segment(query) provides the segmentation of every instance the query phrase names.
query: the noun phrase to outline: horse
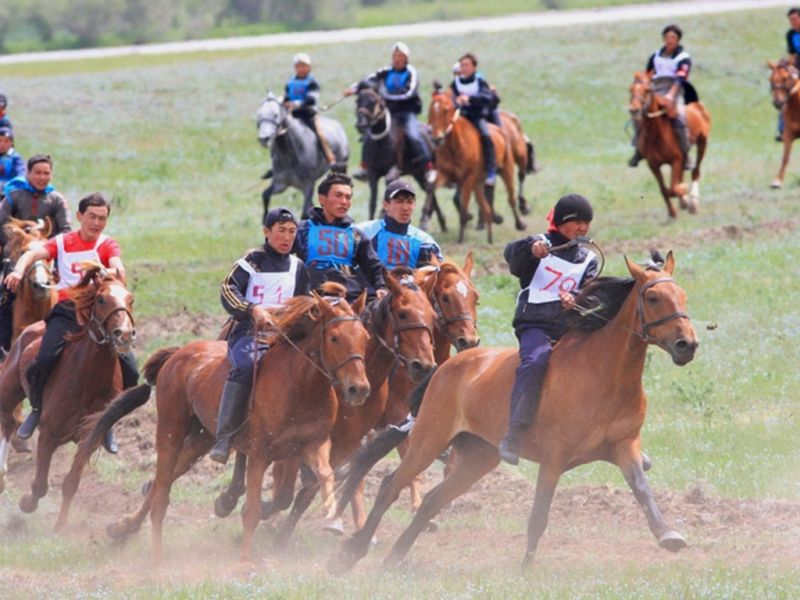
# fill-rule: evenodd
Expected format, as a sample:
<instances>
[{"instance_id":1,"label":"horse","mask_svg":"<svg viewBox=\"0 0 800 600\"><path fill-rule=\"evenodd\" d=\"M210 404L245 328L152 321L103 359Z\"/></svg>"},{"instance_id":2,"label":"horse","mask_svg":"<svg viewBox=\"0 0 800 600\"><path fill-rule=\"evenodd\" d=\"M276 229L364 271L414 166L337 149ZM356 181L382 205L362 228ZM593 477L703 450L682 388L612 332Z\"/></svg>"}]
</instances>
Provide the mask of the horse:
<instances>
[{"instance_id":1,"label":"horse","mask_svg":"<svg viewBox=\"0 0 800 600\"><path fill-rule=\"evenodd\" d=\"M460 196L460 222L459 243L463 243L466 224L468 220L468 207L471 194L475 194L486 226L488 243L492 243L492 221L499 222L495 217L491 202L486 197L484 187L485 171L479 136L475 127L465 119L460 119L460 112L455 106L452 96L449 92L435 91L429 109L429 122L435 146L435 159L438 175L434 188L449 181L457 184ZM508 192L508 200L513 213L517 230L523 230L526 226L520 217L515 200L513 175L514 167L513 153L505 135L497 126L489 125L490 131L495 148L498 172Z\"/></svg>"},{"instance_id":2,"label":"horse","mask_svg":"<svg viewBox=\"0 0 800 600\"><path fill-rule=\"evenodd\" d=\"M675 218L677 214L672 202L671 197L678 197L681 208L688 209L690 213L696 213L699 207L700 191L699 185L700 173L700 166L704 157L710 133L711 117L700 100L686 104L685 113L690 143L697 145L697 153L695 165L692 171L692 183L689 192L683 181L684 157L677 137L673 129L672 120L676 115L671 113L670 102L654 92L650 74L637 72L630 88L629 110L632 120L637 124L638 132L636 143L639 152L646 160L657 181L670 217ZM671 181L669 189L665 185L661 169L663 164L671 165Z\"/></svg>"},{"instance_id":3,"label":"horse","mask_svg":"<svg viewBox=\"0 0 800 600\"><path fill-rule=\"evenodd\" d=\"M340 405L331 434L330 464L335 467L353 454L359 447L362 439L378 422L385 410L387 399L387 387L383 384L396 367L414 381L419 381L429 375L435 366L434 347L436 314L427 299L431 291L425 284L417 286L409 269L399 268L385 274L389 294L365 312L366 323L371 335L367 348L366 369L371 392L364 405L354 406ZM295 497L294 486L300 464L298 459L277 462L273 468L273 499L262 506L262 519L267 519L276 513L292 506L290 514L279 530L276 540L277 545L285 543L318 491L320 485L312 478L304 476L300 490ZM215 501L215 511L218 516L225 517L235 508L238 498L244 491L244 465L238 456L232 484ZM366 517L362 498L359 493L352 502L354 522L361 528ZM325 527L331 531L339 531L341 523L329 523Z\"/></svg>"},{"instance_id":4,"label":"horse","mask_svg":"<svg viewBox=\"0 0 800 600\"><path fill-rule=\"evenodd\" d=\"M272 167L263 178L272 177L272 182L262 193L264 216L268 212L271 196L284 191L290 187L300 190L304 194L303 216L307 214L312 205L315 183L330 167L321 148L315 132L299 120L294 118L284 105L283 100L270 92L261 104L256 116L259 143L271 151ZM336 169L345 171L349 155L349 147L347 137L340 123L330 118L319 116L319 124L337 161Z\"/></svg>"},{"instance_id":5,"label":"horse","mask_svg":"<svg viewBox=\"0 0 800 600\"><path fill-rule=\"evenodd\" d=\"M324 492L332 499L333 474L329 464L330 434L337 413L338 397L343 405L362 405L371 391L364 368L368 334L357 315L364 307L366 292L361 295L352 308L343 300L345 289L340 284L326 283L323 287L324 296L317 295L292 297L274 317L276 334L269 338L270 347L254 373L251 405L246 423L234 438L234 449L247 455L247 497L243 513L242 562L252 560L253 535L260 518L260 494L265 471L271 462L301 455L325 484ZM155 477L139 510L110 524L106 534L115 539L124 539L139 529L146 515L151 512L153 563L160 564L163 558L162 528L172 484L212 447L221 391L229 370L225 341L193 341L180 348L172 347L157 351L145 364L146 383L122 393L96 421L79 452L87 458L112 425L147 400L152 387L156 388L157 414L156 443L157 457ZM276 382L292 382L292 385L276 385Z\"/></svg>"},{"instance_id":6,"label":"horse","mask_svg":"<svg viewBox=\"0 0 800 600\"><path fill-rule=\"evenodd\" d=\"M800 73L784 59L776 62L770 60L767 64L770 69L770 84L775 108L782 111L784 120L783 137L783 152L781 166L778 174L771 184L772 189L781 189L791 152L792 142L800 136L800 94Z\"/></svg>"},{"instance_id":7,"label":"horse","mask_svg":"<svg viewBox=\"0 0 800 600\"><path fill-rule=\"evenodd\" d=\"M84 419L103 410L122 388L122 378L117 355L130 351L136 341L133 314L133 296L127 289L123 280L106 272L103 267L94 263L87 263L84 274L76 287L70 290L82 330L70 337L61 357L49 378L44 392L36 455L36 469L30 493L23 495L19 502L20 509L27 513L35 512L39 500L48 492L48 477L52 455L58 447L71 441L77 442L82 439L81 425ZM0 372L0 424L3 428L0 443L0 483L7 470L9 439L16 426L14 411L28 393L28 384L25 373L38 352L45 324L40 321L26 328L13 344ZM75 460L62 484L62 504L55 530L61 530L66 524L70 504L77 488L85 463Z\"/></svg>"},{"instance_id":8,"label":"horse","mask_svg":"<svg viewBox=\"0 0 800 600\"><path fill-rule=\"evenodd\" d=\"M24 274L14 299L12 309L12 343L28 325L44 319L58 300L50 262L39 260L30 265ZM6 238L5 251L9 264L15 264L21 256L32 244L45 242L52 231L52 222L48 217L41 221L24 221L11 218L3 227ZM28 440L21 440L12 434L12 447L18 452L31 452ZM15 411L16 422L21 422L22 414L21 403Z\"/></svg>"},{"instance_id":9,"label":"horse","mask_svg":"<svg viewBox=\"0 0 800 600\"><path fill-rule=\"evenodd\" d=\"M600 459L618 465L645 513L649 525L660 547L675 553L687 545L682 536L667 525L657 506L642 466L640 430L644 422L647 402L641 381L650 343L668 352L676 365L683 366L692 360L699 342L686 310L686 295L672 277L675 261L670 251L661 270L648 270L626 259L631 278L599 278L587 285L576 301L581 310L574 312L573 326L554 347L543 385L541 401L535 423L523 436L520 455L540 463L534 502L528 526L528 540L524 563L529 565L547 524L550 507L558 481L565 471ZM449 445L454 444L455 460L444 480L427 494L409 526L391 548L384 564L395 564L405 556L416 538L438 512L500 463L497 447L507 428L510 392L519 361L517 348L474 348L449 359L414 395L423 395L418 418L409 438L410 446L399 467L384 479L365 526L340 546L327 564L332 573L348 571L365 553L382 516L412 478L428 467ZM356 455L369 454L369 445Z\"/></svg>"},{"instance_id":10,"label":"horse","mask_svg":"<svg viewBox=\"0 0 800 600\"><path fill-rule=\"evenodd\" d=\"M363 154L370 188L369 211L369 219L374 219L377 207L378 185L380 178L385 177L392 168L396 167L400 175L409 174L415 179L420 188L429 194L426 204L430 203L437 216L441 230L447 231L445 218L436 200L434 191L426 180L425 164L419 161L414 162L415 157L411 155L411 147L403 142L402 131L392 125L391 114L384 100L375 87L367 83L361 83L357 91L356 102L356 127L364 143ZM420 128L424 142L433 148L433 143L427 128ZM423 213L422 228L427 230L431 214Z\"/></svg>"}]
</instances>

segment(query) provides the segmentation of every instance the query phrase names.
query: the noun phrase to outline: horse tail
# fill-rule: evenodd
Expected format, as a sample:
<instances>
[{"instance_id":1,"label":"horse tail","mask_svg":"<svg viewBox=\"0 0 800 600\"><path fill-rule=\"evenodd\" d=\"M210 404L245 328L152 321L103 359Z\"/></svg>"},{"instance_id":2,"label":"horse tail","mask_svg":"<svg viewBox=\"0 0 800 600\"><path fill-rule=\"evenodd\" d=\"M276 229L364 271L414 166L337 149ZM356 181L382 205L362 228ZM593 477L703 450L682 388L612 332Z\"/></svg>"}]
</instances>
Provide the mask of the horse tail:
<instances>
[{"instance_id":1,"label":"horse tail","mask_svg":"<svg viewBox=\"0 0 800 600\"><path fill-rule=\"evenodd\" d=\"M168 347L157 351L149 357L144 366L143 369L145 380L151 386L155 385L159 373L165 362L176 352L181 348L178 347Z\"/></svg>"},{"instance_id":2,"label":"horse tail","mask_svg":"<svg viewBox=\"0 0 800 600\"><path fill-rule=\"evenodd\" d=\"M81 426L81 436L82 440L78 446L75 461L87 462L91 454L98 449L101 441L107 432L116 422L146 403L150 396L151 384L143 383L124 391L102 412L91 416L84 420Z\"/></svg>"}]
</instances>

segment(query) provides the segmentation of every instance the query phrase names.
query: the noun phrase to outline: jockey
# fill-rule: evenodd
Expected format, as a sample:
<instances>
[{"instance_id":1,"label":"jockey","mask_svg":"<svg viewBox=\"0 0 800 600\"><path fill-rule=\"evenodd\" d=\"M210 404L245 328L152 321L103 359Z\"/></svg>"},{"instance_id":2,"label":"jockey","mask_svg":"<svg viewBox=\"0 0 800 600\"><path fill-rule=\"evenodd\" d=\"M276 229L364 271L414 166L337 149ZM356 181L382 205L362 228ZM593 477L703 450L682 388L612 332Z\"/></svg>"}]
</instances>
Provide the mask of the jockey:
<instances>
[{"instance_id":1,"label":"jockey","mask_svg":"<svg viewBox=\"0 0 800 600\"><path fill-rule=\"evenodd\" d=\"M23 220L34 220L49 217L53 220L53 235L71 231L71 225L67 200L51 185L52 173L52 159L45 155L36 155L27 160L27 174L10 179L4 186L4 197L0 203L0 244L6 245L5 235L2 231L2 225L11 217Z\"/></svg>"},{"instance_id":2,"label":"jockey","mask_svg":"<svg viewBox=\"0 0 800 600\"><path fill-rule=\"evenodd\" d=\"M2 189L11 179L24 176L27 172L25 162L22 157L14 148L14 136L12 128L0 126L0 197L2 197Z\"/></svg>"},{"instance_id":3,"label":"jockey","mask_svg":"<svg viewBox=\"0 0 800 600\"><path fill-rule=\"evenodd\" d=\"M786 34L787 51L789 64L800 70L800 8L794 7L788 11L787 16L790 26ZM778 119L776 141L783 141L784 118L782 110L780 109Z\"/></svg>"},{"instance_id":4,"label":"jockey","mask_svg":"<svg viewBox=\"0 0 800 600\"><path fill-rule=\"evenodd\" d=\"M598 263L594 254L577 245L551 254L548 248L561 245L579 236L584 236L588 233L593 216L592 206L586 198L577 194L569 194L560 198L548 216L550 223L547 233L529 237L506 245L504 255L512 275L518 277L522 290L518 296L513 326L520 343L520 363L517 369L511 399L509 429L499 446L500 458L511 464L517 464L520 438L533 422L537 412L542 384L551 350L551 344L565 332L564 311L574 306L574 298L584 283L597 275ZM556 280L551 275L556 273L560 274Z\"/></svg>"},{"instance_id":5,"label":"jockey","mask_svg":"<svg viewBox=\"0 0 800 600\"><path fill-rule=\"evenodd\" d=\"M292 212L285 208L275 208L265 216L263 230L265 241L264 245L248 250L234 265L223 281L221 287L221 302L226 311L232 316L234 323L228 338L228 357L231 367L224 386L218 414L215 445L209 455L212 460L225 464L229 457L232 438L245 421L255 366L269 347L257 339L255 333L272 323L269 310L281 306L291 297L310 294L310 283L308 271L300 259L290 254L297 232L298 224Z\"/></svg>"},{"instance_id":6,"label":"jockey","mask_svg":"<svg viewBox=\"0 0 800 600\"><path fill-rule=\"evenodd\" d=\"M325 281L333 280L346 286L348 303L356 300L363 288L363 283L356 275L359 271L376 292L377 297L383 297L387 292L382 272L383 266L368 238L364 232L354 226L352 218L347 214L352 202L352 180L347 175L339 173L329 173L318 187L319 207L311 208L309 219L301 221L292 251L305 262L310 272L311 288L315 289Z\"/></svg>"},{"instance_id":7,"label":"jockey","mask_svg":"<svg viewBox=\"0 0 800 600\"><path fill-rule=\"evenodd\" d=\"M411 147L413 162L425 162L426 181L433 182L436 177L431 151L422 136L417 116L422 111L422 103L418 93L419 83L416 69L408 63L410 51L406 43L398 42L392 46L391 65L377 71L360 82L355 83L345 90L344 95L349 96L357 92L359 85L364 84L375 86L385 101L389 110L394 124L402 128L406 141ZM366 179L363 163L361 170L353 175L358 179ZM398 175L402 168L398 166Z\"/></svg>"},{"instance_id":8,"label":"jockey","mask_svg":"<svg viewBox=\"0 0 800 600\"><path fill-rule=\"evenodd\" d=\"M488 127L488 119L493 100L495 96L487 82L476 71L477 59L472 53L466 53L459 59L460 67L460 73L454 77L451 88L455 101L461 112L476 128L479 134L483 153L486 176L485 185L494 186L497 172L495 150Z\"/></svg>"},{"instance_id":9,"label":"jockey","mask_svg":"<svg viewBox=\"0 0 800 600\"><path fill-rule=\"evenodd\" d=\"M319 100L320 87L317 81L311 73L311 60L309 55L305 53L296 53L293 58L295 75L287 81L284 94L284 102L287 108L292 111L292 116L300 120L315 132L327 161L332 166L336 165L336 159L320 125L316 107Z\"/></svg>"},{"instance_id":10,"label":"jockey","mask_svg":"<svg viewBox=\"0 0 800 600\"><path fill-rule=\"evenodd\" d=\"M430 263L433 256L443 261L441 249L429 234L410 224L416 203L416 196L414 186L398 178L386 186L383 205L385 216L380 219L360 223L357 227L367 236L381 261L389 270L402 266L414 269Z\"/></svg>"},{"instance_id":11,"label":"jockey","mask_svg":"<svg viewBox=\"0 0 800 600\"><path fill-rule=\"evenodd\" d=\"M677 25L671 24L665 27L662 32L664 46L651 55L645 69L652 77L653 90L656 94L664 95L678 115L672 120L674 131L684 157L684 169L690 168L688 157L690 146L689 134L686 122L684 93L689 90L694 91L688 81L692 63L690 56L679 43L682 37L682 30ZM634 155L629 161L630 167L636 167L642 158L637 146ZM634 145L637 145L638 131L634 135Z\"/></svg>"},{"instance_id":12,"label":"jockey","mask_svg":"<svg viewBox=\"0 0 800 600\"><path fill-rule=\"evenodd\" d=\"M6 127L13 130L11 122L6 113L7 105L7 98L4 94L0 93L0 127Z\"/></svg>"},{"instance_id":13,"label":"jockey","mask_svg":"<svg viewBox=\"0 0 800 600\"><path fill-rule=\"evenodd\" d=\"M118 243L103 233L110 215L111 207L107 199L99 193L92 193L80 200L76 216L81 228L75 232L61 233L41 246L28 250L19 260L15 268L5 279L5 283L11 291L16 291L26 269L36 260L56 260L59 279L58 288L58 302L45 320L46 325L38 355L25 373L29 384L29 399L32 410L17 432L19 439L27 439L32 435L40 420L43 396L48 378L67 342L65 334L80 332L81 327L77 320L75 305L69 297L68 290L78 284L81 278L80 264L85 261L96 261L125 281L125 272ZM137 385L139 375L134 353L130 351L119 356L119 363L121 368L123 389ZM102 444L110 453L117 453L118 447L110 428Z\"/></svg>"}]
</instances>

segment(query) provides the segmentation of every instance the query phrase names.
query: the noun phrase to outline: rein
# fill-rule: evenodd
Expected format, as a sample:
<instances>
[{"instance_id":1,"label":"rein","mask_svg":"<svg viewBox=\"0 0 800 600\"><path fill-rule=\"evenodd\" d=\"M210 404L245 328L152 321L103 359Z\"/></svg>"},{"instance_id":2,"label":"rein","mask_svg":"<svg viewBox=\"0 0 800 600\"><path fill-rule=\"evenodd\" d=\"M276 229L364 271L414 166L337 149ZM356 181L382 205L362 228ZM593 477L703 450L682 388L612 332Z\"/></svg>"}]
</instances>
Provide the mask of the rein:
<instances>
[{"instance_id":1,"label":"rein","mask_svg":"<svg viewBox=\"0 0 800 600\"><path fill-rule=\"evenodd\" d=\"M376 141L383 139L390 134L391 126L391 113L381 101L380 96L374 91L368 89L361 92L376 99L372 111L365 107L358 107L356 111L359 114L366 114L368 119L368 125L369 129L368 134L369 138ZM385 130L375 135L372 131L373 126L383 117Z\"/></svg>"},{"instance_id":2,"label":"rein","mask_svg":"<svg viewBox=\"0 0 800 600\"><path fill-rule=\"evenodd\" d=\"M795 75L791 78L796 81L790 89L786 81L787 77L786 76L781 84L777 84L771 81L770 80L771 90L774 96L775 90L782 90L788 94L784 103L788 102L800 89L800 79Z\"/></svg>"},{"instance_id":3,"label":"rein","mask_svg":"<svg viewBox=\"0 0 800 600\"><path fill-rule=\"evenodd\" d=\"M448 326L453 323L464 321L471 321L477 330L477 322L473 316L469 313L460 313L447 317L444 313L435 291L438 283L441 270L437 267L434 273L434 281L431 287L431 293L427 296L433 307L437 317L436 323L441 332L450 340L451 344L456 345L456 338L448 331Z\"/></svg>"},{"instance_id":4,"label":"rein","mask_svg":"<svg viewBox=\"0 0 800 600\"><path fill-rule=\"evenodd\" d=\"M96 305L93 305L92 311L87 326L88 333L93 342L101 346L113 341L111 336L105 328L107 322L115 313L124 311L131 320L132 325L135 324L133 316L129 310L125 307L118 307L109 312L102 320L96 316ZM100 333L100 337L94 332L93 327Z\"/></svg>"},{"instance_id":5,"label":"rein","mask_svg":"<svg viewBox=\"0 0 800 600\"><path fill-rule=\"evenodd\" d=\"M391 317L392 321L392 328L394 333L392 346L390 346L381 334L376 331L374 333L376 338L386 349L390 351L397 361L401 363L406 368L411 361L400 351L400 333L404 331L423 329L429 333L432 346L434 342L433 332L429 326L421 321L413 323L408 323L403 325L399 324L397 318L391 310L387 307L387 311ZM390 304L390 299L385 301Z\"/></svg>"},{"instance_id":6,"label":"rein","mask_svg":"<svg viewBox=\"0 0 800 600\"><path fill-rule=\"evenodd\" d=\"M440 142L446 138L453 130L457 121L460 119L461 113L460 108L456 108L452 117L450 121L444 131L440 136L434 136L434 141Z\"/></svg>"}]
</instances>

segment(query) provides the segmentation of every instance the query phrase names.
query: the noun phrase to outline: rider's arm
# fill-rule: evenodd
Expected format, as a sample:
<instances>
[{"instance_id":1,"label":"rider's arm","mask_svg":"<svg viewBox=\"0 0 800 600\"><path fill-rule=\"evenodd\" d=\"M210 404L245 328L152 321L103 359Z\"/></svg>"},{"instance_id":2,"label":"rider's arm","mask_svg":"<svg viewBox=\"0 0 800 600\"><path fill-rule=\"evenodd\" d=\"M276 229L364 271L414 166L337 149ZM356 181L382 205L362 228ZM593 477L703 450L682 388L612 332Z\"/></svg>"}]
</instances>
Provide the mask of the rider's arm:
<instances>
[{"instance_id":1,"label":"rider's arm","mask_svg":"<svg viewBox=\"0 0 800 600\"><path fill-rule=\"evenodd\" d=\"M54 229L51 235L54 236L63 233L71 231L71 221L69 213L69 210L66 199L59 193L54 193Z\"/></svg>"},{"instance_id":2,"label":"rider's arm","mask_svg":"<svg viewBox=\"0 0 800 600\"><path fill-rule=\"evenodd\" d=\"M18 177L23 176L27 174L27 170L26 163L22 156L17 153L15 153L12 159L12 177Z\"/></svg>"},{"instance_id":3,"label":"rider's arm","mask_svg":"<svg viewBox=\"0 0 800 600\"><path fill-rule=\"evenodd\" d=\"M308 108L316 106L319 100L320 92L320 87L316 79L312 79L307 89L307 93L305 98L303 102L303 106Z\"/></svg>"},{"instance_id":4,"label":"rider's arm","mask_svg":"<svg viewBox=\"0 0 800 600\"><path fill-rule=\"evenodd\" d=\"M790 62L790 64L796 64L797 50L794 45L793 40L793 35L794 31L792 29L788 29L786 36L787 50L788 59Z\"/></svg>"},{"instance_id":5,"label":"rider's arm","mask_svg":"<svg viewBox=\"0 0 800 600\"><path fill-rule=\"evenodd\" d=\"M377 291L386 287L385 281L383 275L383 265L374 249L370 239L360 231L356 231L357 246L355 256L355 261L361 269L368 282Z\"/></svg>"},{"instance_id":6,"label":"rider's arm","mask_svg":"<svg viewBox=\"0 0 800 600\"><path fill-rule=\"evenodd\" d=\"M246 300L245 295L250 276L250 274L240 263L246 259L244 257L237 262L223 280L220 290L220 299L223 307L234 319L241 320L249 319L252 304Z\"/></svg>"},{"instance_id":7,"label":"rider's arm","mask_svg":"<svg viewBox=\"0 0 800 600\"><path fill-rule=\"evenodd\" d=\"M3 226L9 219L12 215L12 205L9 199L8 195L4 195L2 201L0 201L0 245L4 245L8 242Z\"/></svg>"},{"instance_id":8,"label":"rider's arm","mask_svg":"<svg viewBox=\"0 0 800 600\"><path fill-rule=\"evenodd\" d=\"M24 274L31 265L38 260L47 260L51 258L49 250L44 246L38 245L25 252L19 259L14 269L7 275L4 284L13 292L15 292Z\"/></svg>"},{"instance_id":9,"label":"rider's arm","mask_svg":"<svg viewBox=\"0 0 800 600\"><path fill-rule=\"evenodd\" d=\"M385 67L365 77L361 80L353 83L345 90L345 95L349 96L355 94L358 90L359 86L363 84L373 86L377 85L381 81L383 80L390 69Z\"/></svg>"},{"instance_id":10,"label":"rider's arm","mask_svg":"<svg viewBox=\"0 0 800 600\"><path fill-rule=\"evenodd\" d=\"M531 280L540 261L532 255L532 246L535 241L540 241L546 239L542 236L529 236L524 239L508 243L504 250L504 257L508 265L511 274L520 279L521 288L527 287Z\"/></svg>"},{"instance_id":11,"label":"rider's arm","mask_svg":"<svg viewBox=\"0 0 800 600\"><path fill-rule=\"evenodd\" d=\"M108 259L109 268L118 278L124 282L128 281L126 280L126 271L120 256L114 256Z\"/></svg>"}]
</instances>

